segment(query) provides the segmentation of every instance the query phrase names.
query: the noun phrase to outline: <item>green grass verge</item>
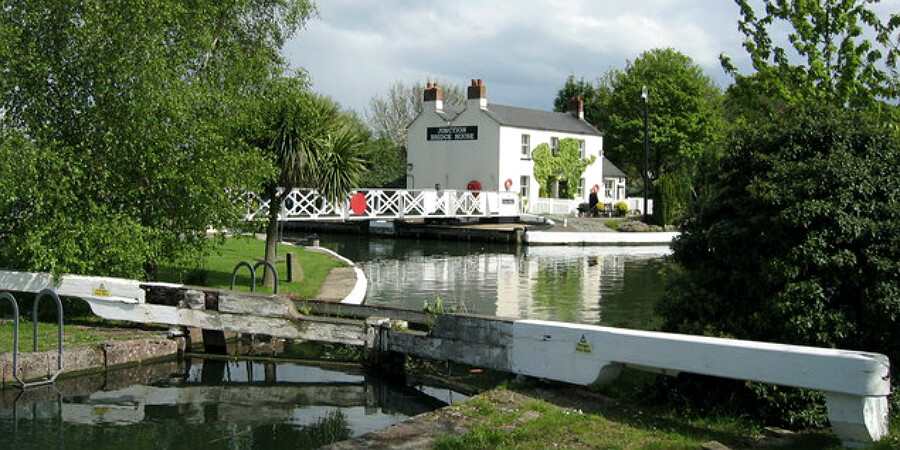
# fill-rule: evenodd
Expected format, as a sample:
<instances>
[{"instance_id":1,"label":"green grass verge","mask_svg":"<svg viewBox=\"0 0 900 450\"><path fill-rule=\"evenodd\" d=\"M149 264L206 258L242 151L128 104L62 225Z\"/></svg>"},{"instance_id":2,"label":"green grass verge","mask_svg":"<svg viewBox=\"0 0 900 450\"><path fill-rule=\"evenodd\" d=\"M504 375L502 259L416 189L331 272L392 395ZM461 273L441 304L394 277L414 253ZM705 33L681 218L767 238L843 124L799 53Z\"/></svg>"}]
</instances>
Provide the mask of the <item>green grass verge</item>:
<instances>
[{"instance_id":1,"label":"green grass verge","mask_svg":"<svg viewBox=\"0 0 900 450\"><path fill-rule=\"evenodd\" d=\"M247 237L226 238L220 248L203 261L192 267L160 266L158 274L161 281L225 289L230 288L232 270L241 260L253 264L264 255L264 241ZM152 326L105 320L93 315L86 303L79 300L64 299L65 323L63 329L64 347L93 345L108 340L123 340L157 336L167 327ZM280 245L278 249L279 257L289 252L296 252L304 274L303 282L296 283L279 282L279 292L303 299L315 297L327 276L333 268L347 266L342 262L334 260L329 254L308 251L301 247ZM57 345L57 331L55 307L49 307L49 302L43 302L38 329L38 351L55 350ZM23 353L33 351L33 326L29 319L21 318L19 325L19 351ZM13 321L0 319L0 353L11 351L13 339ZM250 274L248 269L242 268L235 279L235 290L250 291ZM30 314L30 298L20 298L20 309L25 316ZM286 275L286 260L275 264L281 279ZM257 274L257 292L272 292L261 287L262 273ZM11 313L5 302L0 307L0 318Z\"/></svg>"},{"instance_id":2,"label":"green grass verge","mask_svg":"<svg viewBox=\"0 0 900 450\"><path fill-rule=\"evenodd\" d=\"M138 339L146 337L157 337L167 328L162 326L156 327L121 323L95 318L91 320L79 318L75 323L68 323L63 325L63 344L64 348L95 345L105 341ZM52 351L57 349L58 341L58 329L56 323L38 322L38 351ZM33 338L34 334L33 323L22 319L19 324L19 338L18 349L20 353L29 353L33 351ZM13 345L14 326L12 320L5 320L0 326L0 341L2 352L11 352Z\"/></svg>"},{"instance_id":3,"label":"green grass verge","mask_svg":"<svg viewBox=\"0 0 900 450\"><path fill-rule=\"evenodd\" d=\"M645 380L627 380L629 373L625 373L623 383L617 381L612 385L623 384L605 393L613 396L613 400L595 400L589 388L582 395L572 394L554 397L552 388L529 385L515 385L509 389L514 394L508 394L503 387L453 406L453 414L469 424L469 432L461 436L438 436L435 448L446 450L461 449L543 449L548 448L697 449L715 440L731 448L811 449L839 449L843 447L831 430L806 431L792 434L773 433L744 417L730 415L726 412L687 413L676 405L661 405L645 404L634 400L633 387ZM879 442L862 448L879 450L900 448L900 416L895 412L891 419L890 435ZM509 402L514 395L517 399Z\"/></svg>"},{"instance_id":4,"label":"green grass verge","mask_svg":"<svg viewBox=\"0 0 900 450\"><path fill-rule=\"evenodd\" d=\"M193 267L160 266L158 274L160 281L179 283L225 289L230 289L232 272L239 262L245 261L253 265L264 256L265 243L261 240L249 237L234 237L227 239L210 257ZM309 251L297 246L279 245L277 253L283 259L275 264L279 277L279 292L303 299L314 298L330 272L333 268L347 266L342 262L334 260L330 255L324 253ZM288 251L297 253L304 277L302 282L289 283L285 281L287 270L285 256ZM238 290L249 291L251 282L250 271L243 266L237 273L234 289ZM263 265L257 269L257 292L272 292L261 287Z\"/></svg>"},{"instance_id":5,"label":"green grass verge","mask_svg":"<svg viewBox=\"0 0 900 450\"><path fill-rule=\"evenodd\" d=\"M618 231L621 224L622 223L628 219L611 219L609 220L605 220L603 223L605 226L615 231Z\"/></svg>"}]
</instances>

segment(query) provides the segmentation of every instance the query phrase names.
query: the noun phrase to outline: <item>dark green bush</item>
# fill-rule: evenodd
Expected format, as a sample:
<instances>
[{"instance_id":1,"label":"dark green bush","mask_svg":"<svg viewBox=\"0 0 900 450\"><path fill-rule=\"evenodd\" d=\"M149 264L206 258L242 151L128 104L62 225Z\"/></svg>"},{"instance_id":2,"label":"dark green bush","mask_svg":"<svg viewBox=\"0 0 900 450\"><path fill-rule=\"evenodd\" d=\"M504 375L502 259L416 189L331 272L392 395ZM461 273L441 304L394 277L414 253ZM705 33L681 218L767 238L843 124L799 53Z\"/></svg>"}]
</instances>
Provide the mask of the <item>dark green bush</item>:
<instances>
[{"instance_id":1,"label":"dark green bush","mask_svg":"<svg viewBox=\"0 0 900 450\"><path fill-rule=\"evenodd\" d=\"M708 195L696 202L674 246L673 262L666 271L667 295L657 307L666 331L886 353L895 365L900 359L900 170L900 142L891 122L875 115L823 106L796 111L769 125L740 131L734 137ZM815 396L788 396L784 391L746 385L728 394L784 405L770 408L770 419L789 424L802 425L816 422L810 406L816 404ZM898 385L898 371L893 370L893 384Z\"/></svg>"}]
</instances>

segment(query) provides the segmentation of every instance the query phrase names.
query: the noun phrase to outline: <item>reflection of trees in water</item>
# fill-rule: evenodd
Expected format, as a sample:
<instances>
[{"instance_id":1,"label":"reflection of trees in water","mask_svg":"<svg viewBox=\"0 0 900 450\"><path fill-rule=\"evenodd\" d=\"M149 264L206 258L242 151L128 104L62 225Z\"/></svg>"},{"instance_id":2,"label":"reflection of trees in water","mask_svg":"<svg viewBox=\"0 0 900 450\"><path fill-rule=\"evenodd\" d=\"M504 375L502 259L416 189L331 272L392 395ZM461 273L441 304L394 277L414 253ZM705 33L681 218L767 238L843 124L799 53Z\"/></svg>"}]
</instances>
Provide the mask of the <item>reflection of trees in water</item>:
<instances>
[{"instance_id":1,"label":"reflection of trees in water","mask_svg":"<svg viewBox=\"0 0 900 450\"><path fill-rule=\"evenodd\" d=\"M2 448L22 450L55 448L176 449L260 449L284 450L311 449L351 438L351 430L346 416L341 410L332 410L312 424L302 425L293 425L285 423L254 425L217 422L193 423L185 422L173 407L155 407L167 411L167 415L157 410L154 419L123 426L103 426L65 423L47 427L46 418L41 417L42 427L34 427L31 421L22 421L14 432L9 423L0 426Z\"/></svg>"},{"instance_id":2,"label":"reflection of trees in water","mask_svg":"<svg viewBox=\"0 0 900 450\"><path fill-rule=\"evenodd\" d=\"M580 317L582 302L581 292L582 288L582 275L580 266L561 263L552 263L540 265L534 285L532 297L534 307L543 318L551 318L567 322L577 322Z\"/></svg>"},{"instance_id":3,"label":"reflection of trees in water","mask_svg":"<svg viewBox=\"0 0 900 450\"><path fill-rule=\"evenodd\" d=\"M280 423L267 426L254 427L254 439L251 447L239 447L243 448L270 449L314 449L332 443L352 438L348 421L344 413L339 410L332 410L324 417L319 418L315 423L301 426Z\"/></svg>"}]
</instances>

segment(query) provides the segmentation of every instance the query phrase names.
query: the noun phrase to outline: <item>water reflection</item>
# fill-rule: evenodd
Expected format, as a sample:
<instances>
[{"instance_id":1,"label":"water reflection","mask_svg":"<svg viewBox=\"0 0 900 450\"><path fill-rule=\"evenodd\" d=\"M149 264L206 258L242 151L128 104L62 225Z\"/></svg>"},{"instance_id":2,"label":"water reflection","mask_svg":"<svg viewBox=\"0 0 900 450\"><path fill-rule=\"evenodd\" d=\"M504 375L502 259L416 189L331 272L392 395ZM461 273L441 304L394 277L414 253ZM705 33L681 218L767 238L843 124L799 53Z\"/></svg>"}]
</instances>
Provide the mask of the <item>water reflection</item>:
<instances>
[{"instance_id":1,"label":"water reflection","mask_svg":"<svg viewBox=\"0 0 900 450\"><path fill-rule=\"evenodd\" d=\"M257 363L246 361L195 360L185 364L171 362L146 367L159 377L152 382L134 384L109 378L148 377L131 369L118 375L114 372L60 380L57 387L21 392L15 389L0 390L0 448L31 449L62 448L266 448L312 448L387 427L408 417L444 406L445 402L411 387L385 383L361 371L331 369L287 363Z\"/></svg>"},{"instance_id":2,"label":"water reflection","mask_svg":"<svg viewBox=\"0 0 900 450\"><path fill-rule=\"evenodd\" d=\"M546 246L522 247L487 243L377 239L354 235L327 235L322 238L322 243L359 263L369 279L368 304L421 309L424 303L440 297L445 305L455 306L472 313L507 317L537 319L641 328L652 328L656 321L652 312L654 302L661 296L660 270L665 255L671 253L668 247L573 247Z\"/></svg>"}]
</instances>

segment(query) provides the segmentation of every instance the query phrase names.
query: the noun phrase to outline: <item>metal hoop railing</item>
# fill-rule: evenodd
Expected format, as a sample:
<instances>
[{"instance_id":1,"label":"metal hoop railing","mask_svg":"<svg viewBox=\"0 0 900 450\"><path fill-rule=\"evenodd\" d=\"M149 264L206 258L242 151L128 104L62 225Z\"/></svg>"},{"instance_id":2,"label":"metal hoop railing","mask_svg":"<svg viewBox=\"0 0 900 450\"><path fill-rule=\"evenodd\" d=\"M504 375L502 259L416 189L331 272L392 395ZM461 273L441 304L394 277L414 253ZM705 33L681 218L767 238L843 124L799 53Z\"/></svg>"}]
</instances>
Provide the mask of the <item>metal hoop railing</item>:
<instances>
[{"instance_id":1,"label":"metal hoop railing","mask_svg":"<svg viewBox=\"0 0 900 450\"><path fill-rule=\"evenodd\" d=\"M253 292L255 291L255 284L256 280L255 271L254 267L247 262L243 261L236 265L232 273L230 288L232 290L234 290L235 283L236 277L238 271L242 266L246 266L250 270L251 282L250 291Z\"/></svg>"},{"instance_id":2,"label":"metal hoop railing","mask_svg":"<svg viewBox=\"0 0 900 450\"><path fill-rule=\"evenodd\" d=\"M62 303L58 295L53 291L49 289L43 289L35 298L33 308L33 351L37 353L38 347L38 310L41 299L48 296L54 299L57 307L57 322L58 328L57 332L58 338L57 353L57 371L48 378L37 382L29 383L23 383L22 388L53 383L58 376L63 370L64 365L63 360L63 308Z\"/></svg>"},{"instance_id":3,"label":"metal hoop railing","mask_svg":"<svg viewBox=\"0 0 900 450\"><path fill-rule=\"evenodd\" d=\"M12 368L12 375L22 386L25 383L18 377L18 348L19 326L19 320L20 316L17 302L13 295L8 292L2 292L0 295L0 299L7 299L11 304L13 311L13 335Z\"/></svg>"}]
</instances>

